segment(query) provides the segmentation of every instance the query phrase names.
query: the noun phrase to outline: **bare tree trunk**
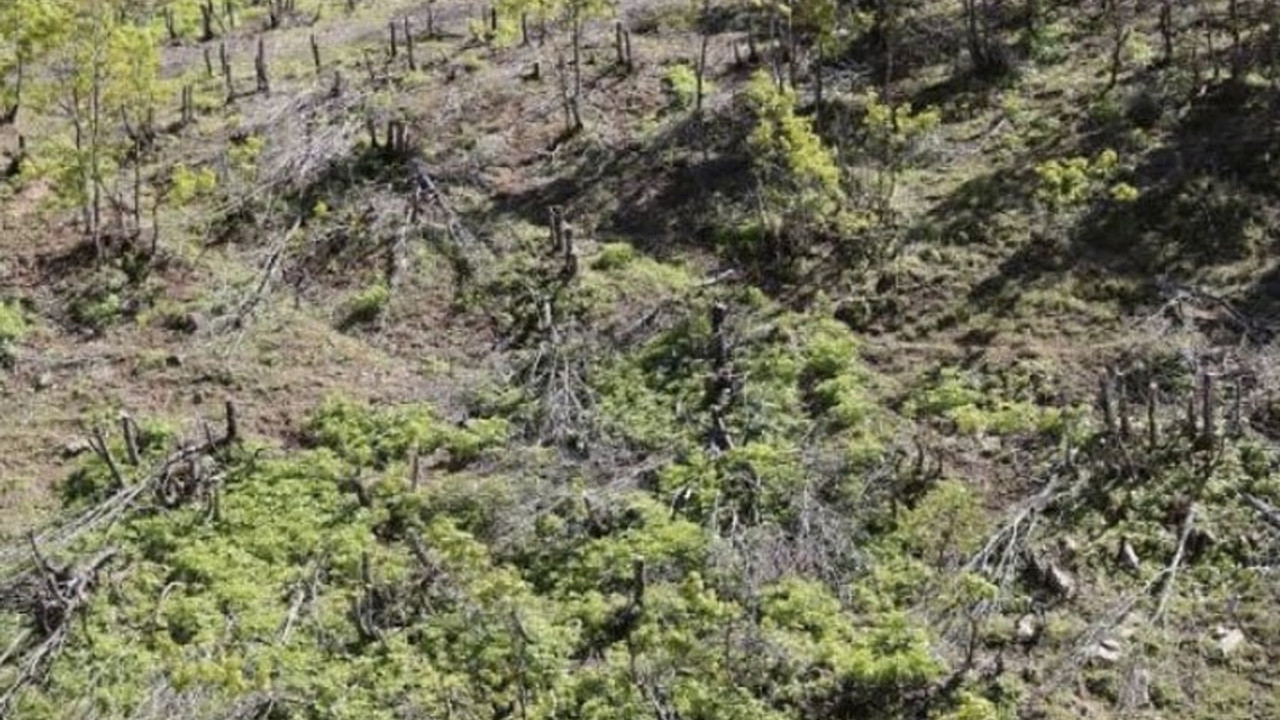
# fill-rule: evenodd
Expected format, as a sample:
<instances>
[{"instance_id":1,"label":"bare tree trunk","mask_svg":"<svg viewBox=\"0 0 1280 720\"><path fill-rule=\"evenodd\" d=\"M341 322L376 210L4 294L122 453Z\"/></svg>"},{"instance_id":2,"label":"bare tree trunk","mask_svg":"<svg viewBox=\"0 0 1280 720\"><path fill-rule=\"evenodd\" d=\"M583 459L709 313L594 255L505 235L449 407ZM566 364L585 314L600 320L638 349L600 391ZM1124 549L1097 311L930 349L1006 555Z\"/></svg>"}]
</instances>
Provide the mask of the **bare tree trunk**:
<instances>
[{"instance_id":1,"label":"bare tree trunk","mask_svg":"<svg viewBox=\"0 0 1280 720\"><path fill-rule=\"evenodd\" d=\"M1149 384L1147 402L1147 420L1148 442L1149 452L1155 452L1159 446L1159 430L1157 417L1158 395L1158 386L1154 381Z\"/></svg>"},{"instance_id":2,"label":"bare tree trunk","mask_svg":"<svg viewBox=\"0 0 1280 720\"><path fill-rule=\"evenodd\" d=\"M407 60L410 71L417 72L417 65L415 55L415 46L410 17L406 16L403 20L403 34L405 45Z\"/></svg>"},{"instance_id":3,"label":"bare tree trunk","mask_svg":"<svg viewBox=\"0 0 1280 720\"><path fill-rule=\"evenodd\" d=\"M1228 12L1229 30L1231 42L1230 59L1230 71L1232 79L1238 79L1243 73L1244 60L1241 39L1241 33L1239 9L1239 0L1228 0Z\"/></svg>"},{"instance_id":4,"label":"bare tree trunk","mask_svg":"<svg viewBox=\"0 0 1280 720\"><path fill-rule=\"evenodd\" d=\"M1204 28L1207 56L1207 60L1212 66L1212 80L1215 82L1219 81L1221 76L1221 70L1215 47L1213 27L1212 19L1206 6L1202 3L1199 14L1199 22Z\"/></svg>"},{"instance_id":5,"label":"bare tree trunk","mask_svg":"<svg viewBox=\"0 0 1280 720\"><path fill-rule=\"evenodd\" d=\"M582 24L576 12L572 20L572 43L573 63L574 67L573 72L573 95L576 103L580 101L582 84L581 71L581 42Z\"/></svg>"},{"instance_id":6,"label":"bare tree trunk","mask_svg":"<svg viewBox=\"0 0 1280 720\"><path fill-rule=\"evenodd\" d=\"M704 79L706 73L709 36L704 23L701 39L699 58L696 75L696 93L695 116L698 127L699 142L705 159L707 159L708 149L706 134L706 127L704 107L705 83ZM704 2L704 19L708 13L709 2Z\"/></svg>"},{"instance_id":7,"label":"bare tree trunk","mask_svg":"<svg viewBox=\"0 0 1280 720\"><path fill-rule=\"evenodd\" d=\"M141 176L142 154L143 150L141 138L135 140L134 148L135 156L133 163L133 192L132 215L134 227L131 235L132 243L136 246L142 235L142 214L141 195L142 181Z\"/></svg>"},{"instance_id":8,"label":"bare tree trunk","mask_svg":"<svg viewBox=\"0 0 1280 720\"><path fill-rule=\"evenodd\" d=\"M160 236L160 227L158 219L158 215L161 202L161 194L158 190L153 193L154 197L151 213L152 231L151 241L149 253L149 258L154 259L157 255Z\"/></svg>"},{"instance_id":9,"label":"bare tree trunk","mask_svg":"<svg viewBox=\"0 0 1280 720\"><path fill-rule=\"evenodd\" d=\"M258 92L265 95L270 93L270 89L264 38L259 35L257 47L257 53L255 59L255 70Z\"/></svg>"},{"instance_id":10,"label":"bare tree trunk","mask_svg":"<svg viewBox=\"0 0 1280 720\"><path fill-rule=\"evenodd\" d=\"M892 86L895 70L897 34L896 29L896 18L893 4L896 0L878 0L875 25L880 35L883 54L883 65L881 81L881 89L882 101L891 104Z\"/></svg>"},{"instance_id":11,"label":"bare tree trunk","mask_svg":"<svg viewBox=\"0 0 1280 720\"><path fill-rule=\"evenodd\" d=\"M1119 75L1123 69L1123 59L1124 49L1130 33L1124 14L1122 0L1111 0L1110 4L1112 27L1112 38L1113 42L1110 59L1108 83L1104 92L1109 92L1116 87Z\"/></svg>"},{"instance_id":12,"label":"bare tree trunk","mask_svg":"<svg viewBox=\"0 0 1280 720\"><path fill-rule=\"evenodd\" d=\"M797 88L797 70L799 49L798 38L795 27L796 0L788 0L787 27L788 82L791 88ZM704 3L704 16L709 13L709 3ZM704 37L707 32L704 28Z\"/></svg>"},{"instance_id":13,"label":"bare tree trunk","mask_svg":"<svg viewBox=\"0 0 1280 720\"><path fill-rule=\"evenodd\" d=\"M1161 5L1159 17L1159 28L1161 36L1163 49L1162 66L1172 66L1174 58L1174 43L1176 31L1173 15L1173 0L1161 0Z\"/></svg>"},{"instance_id":14,"label":"bare tree trunk","mask_svg":"<svg viewBox=\"0 0 1280 720\"><path fill-rule=\"evenodd\" d=\"M819 129L824 126L824 59L821 41L815 44L815 52L813 70L814 81L815 123Z\"/></svg>"},{"instance_id":15,"label":"bare tree trunk","mask_svg":"<svg viewBox=\"0 0 1280 720\"><path fill-rule=\"evenodd\" d=\"M0 113L0 126L10 125L15 123L21 103L22 94L25 71L25 62L21 52L17 59L15 71L16 75L14 87L14 98L11 104Z\"/></svg>"},{"instance_id":16,"label":"bare tree trunk","mask_svg":"<svg viewBox=\"0 0 1280 720\"><path fill-rule=\"evenodd\" d=\"M170 44L178 44L178 39L173 12L172 8L166 6L163 11L163 17L168 39Z\"/></svg>"},{"instance_id":17,"label":"bare tree trunk","mask_svg":"<svg viewBox=\"0 0 1280 720\"><path fill-rule=\"evenodd\" d=\"M222 42L219 49L221 69L224 81L226 96L226 103L229 104L234 101L235 97L234 84L231 66L228 56L225 42Z\"/></svg>"},{"instance_id":18,"label":"bare tree trunk","mask_svg":"<svg viewBox=\"0 0 1280 720\"><path fill-rule=\"evenodd\" d=\"M969 50L971 67L976 71L983 67L985 63L984 56L984 50L979 32L977 12L977 0L963 0L963 6L965 18L966 38Z\"/></svg>"},{"instance_id":19,"label":"bare tree trunk","mask_svg":"<svg viewBox=\"0 0 1280 720\"><path fill-rule=\"evenodd\" d=\"M563 108L565 116L566 134L572 134L582 129L583 126L578 105L577 97L570 92L569 87L568 72L563 55L557 55L557 71Z\"/></svg>"},{"instance_id":20,"label":"bare tree trunk","mask_svg":"<svg viewBox=\"0 0 1280 720\"><path fill-rule=\"evenodd\" d=\"M102 195L101 158L101 95L104 78L101 57L95 55L90 103L90 164L92 187L92 234L94 243L100 257L103 251L101 232Z\"/></svg>"},{"instance_id":21,"label":"bare tree trunk","mask_svg":"<svg viewBox=\"0 0 1280 720\"><path fill-rule=\"evenodd\" d=\"M206 2L200 6L202 25L202 42L207 42L212 40L215 36L213 29L213 12L211 2Z\"/></svg>"},{"instance_id":22,"label":"bare tree trunk","mask_svg":"<svg viewBox=\"0 0 1280 720\"><path fill-rule=\"evenodd\" d=\"M705 89L705 79L709 39L709 35L704 31L701 37L698 63L696 72L695 113L697 117L701 118L703 114Z\"/></svg>"},{"instance_id":23,"label":"bare tree trunk","mask_svg":"<svg viewBox=\"0 0 1280 720\"><path fill-rule=\"evenodd\" d=\"M1277 85L1280 78L1277 74L1277 61L1280 57L1280 15L1277 11L1277 6L1275 0L1267 0L1264 11L1266 27L1264 45L1264 66L1269 77L1270 85L1273 92L1277 89Z\"/></svg>"},{"instance_id":24,"label":"bare tree trunk","mask_svg":"<svg viewBox=\"0 0 1280 720\"><path fill-rule=\"evenodd\" d=\"M625 66L625 58L623 42L623 34L622 21L615 21L614 32L615 30L615 44L616 64L620 67Z\"/></svg>"}]
</instances>

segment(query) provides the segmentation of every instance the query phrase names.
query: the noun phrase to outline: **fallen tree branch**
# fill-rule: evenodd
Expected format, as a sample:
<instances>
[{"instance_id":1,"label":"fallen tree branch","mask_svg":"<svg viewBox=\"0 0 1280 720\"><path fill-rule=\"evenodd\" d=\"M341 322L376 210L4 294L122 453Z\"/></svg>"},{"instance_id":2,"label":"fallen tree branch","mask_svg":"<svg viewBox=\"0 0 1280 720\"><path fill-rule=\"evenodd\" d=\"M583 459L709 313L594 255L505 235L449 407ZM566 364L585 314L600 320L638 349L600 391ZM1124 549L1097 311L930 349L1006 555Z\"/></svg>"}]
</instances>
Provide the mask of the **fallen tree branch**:
<instances>
[{"instance_id":1,"label":"fallen tree branch","mask_svg":"<svg viewBox=\"0 0 1280 720\"><path fill-rule=\"evenodd\" d=\"M1187 544L1193 527L1196 508L1194 504L1188 507L1181 528L1179 541L1175 555L1170 564L1162 574L1164 579L1160 600L1152 618L1153 624L1159 624L1162 620L1173 591L1177 574L1184 558Z\"/></svg>"},{"instance_id":2,"label":"fallen tree branch","mask_svg":"<svg viewBox=\"0 0 1280 720\"><path fill-rule=\"evenodd\" d=\"M1242 497L1262 518L1266 522L1274 528L1280 531L1280 510L1272 506L1268 503L1253 495L1245 493Z\"/></svg>"},{"instance_id":3,"label":"fallen tree branch","mask_svg":"<svg viewBox=\"0 0 1280 720\"><path fill-rule=\"evenodd\" d=\"M116 488L124 487L126 484L121 472L109 448L106 443L101 427L95 426L88 441L93 450L104 462L107 466L116 484Z\"/></svg>"},{"instance_id":4,"label":"fallen tree branch","mask_svg":"<svg viewBox=\"0 0 1280 720\"><path fill-rule=\"evenodd\" d=\"M177 468L189 465L193 459L211 455L229 447L239 441L238 421L234 401L228 400L225 404L226 421L224 433L220 436L206 437L200 442L179 447L154 466L147 478L139 482L121 487L112 495L67 521L42 533L35 534L27 541L0 549L0 582L7 581L35 568L35 561L30 552L29 541L47 549L58 549L91 532L109 527L137 502L139 497L167 481Z\"/></svg>"},{"instance_id":5,"label":"fallen tree branch","mask_svg":"<svg viewBox=\"0 0 1280 720\"><path fill-rule=\"evenodd\" d=\"M75 567L56 568L47 561L39 550L33 534L27 534L37 569L41 574L44 584L28 601L24 613L29 616L30 624L0 658L0 663L21 657L17 677L0 698L0 717L7 717L19 694L24 688L42 681L54 657L69 637L72 620L88 603L101 571L119 553L115 547L103 549L91 559ZM28 639L37 632L41 638L41 642L23 655L22 649Z\"/></svg>"}]
</instances>

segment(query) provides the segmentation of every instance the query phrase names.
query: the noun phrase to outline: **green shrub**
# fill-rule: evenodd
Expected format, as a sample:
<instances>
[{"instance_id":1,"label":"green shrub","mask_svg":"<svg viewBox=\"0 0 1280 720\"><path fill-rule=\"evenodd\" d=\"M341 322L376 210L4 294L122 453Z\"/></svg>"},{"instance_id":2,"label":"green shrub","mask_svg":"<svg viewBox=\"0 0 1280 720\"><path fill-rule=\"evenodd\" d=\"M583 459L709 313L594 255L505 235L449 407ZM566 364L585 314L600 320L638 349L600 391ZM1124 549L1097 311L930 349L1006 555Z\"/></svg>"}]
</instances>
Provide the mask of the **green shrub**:
<instances>
[{"instance_id":1,"label":"green shrub","mask_svg":"<svg viewBox=\"0 0 1280 720\"><path fill-rule=\"evenodd\" d=\"M691 108L696 101L697 91L697 73L693 67L685 63L678 63L670 66L664 71L661 81L662 89L668 100L668 106L674 110L685 110ZM712 90L709 83L704 77L703 84L704 96Z\"/></svg>"},{"instance_id":2,"label":"green shrub","mask_svg":"<svg viewBox=\"0 0 1280 720\"><path fill-rule=\"evenodd\" d=\"M120 290L107 288L96 288L88 294L73 301L70 309L72 318L78 323L91 329L99 331L114 323L123 315L124 305Z\"/></svg>"},{"instance_id":3,"label":"green shrub","mask_svg":"<svg viewBox=\"0 0 1280 720\"><path fill-rule=\"evenodd\" d=\"M1118 169L1119 158L1115 150L1105 149L1094 159L1079 156L1062 159L1051 159L1036 166L1035 171L1040 181L1035 197L1051 209L1059 210L1080 205L1096 196L1116 173ZM1131 200L1137 194L1121 190L1119 199Z\"/></svg>"},{"instance_id":4,"label":"green shrub","mask_svg":"<svg viewBox=\"0 0 1280 720\"><path fill-rule=\"evenodd\" d=\"M352 298L350 302L346 320L346 324L355 324L372 322L381 316L390 302L391 296L390 290L384 282L378 281L359 291Z\"/></svg>"},{"instance_id":5,"label":"green shrub","mask_svg":"<svg viewBox=\"0 0 1280 720\"><path fill-rule=\"evenodd\" d=\"M393 462L405 460L413 449L425 456L440 450L448 451L453 466L459 467L473 461L485 450L505 442L509 433L509 424L501 418L476 418L463 427L438 420L429 408L413 405L377 410L336 396L326 401L304 424L304 435L310 445L328 449L344 460L358 467L384 468Z\"/></svg>"},{"instance_id":6,"label":"green shrub","mask_svg":"<svg viewBox=\"0 0 1280 720\"><path fill-rule=\"evenodd\" d=\"M604 272L624 269L632 263L637 257L636 251L630 244L623 242L601 244L598 254L591 264L592 269Z\"/></svg>"},{"instance_id":7,"label":"green shrub","mask_svg":"<svg viewBox=\"0 0 1280 720\"><path fill-rule=\"evenodd\" d=\"M1033 432L1059 435L1069 430L1070 422L1077 414L1076 409L1045 406L1038 402L1038 396L1044 393L1044 381L1037 369L1015 366L985 376L951 367L942 368L922 387L917 389L903 406L906 413L920 417L937 417L949 420L957 432L964 435L983 434L1008 435Z\"/></svg>"},{"instance_id":8,"label":"green shrub","mask_svg":"<svg viewBox=\"0 0 1280 720\"><path fill-rule=\"evenodd\" d=\"M0 301L0 367L7 367L12 365L14 348L16 344L27 333L28 325L20 306L15 302L7 301Z\"/></svg>"},{"instance_id":9,"label":"green shrub","mask_svg":"<svg viewBox=\"0 0 1280 720\"><path fill-rule=\"evenodd\" d=\"M170 199L178 205L187 203L198 197L205 195L213 191L217 185L217 177L212 168L206 166L194 171L180 163L174 167L171 178Z\"/></svg>"},{"instance_id":10,"label":"green shrub","mask_svg":"<svg viewBox=\"0 0 1280 720\"><path fill-rule=\"evenodd\" d=\"M757 123L748 140L758 168L774 188L789 195L799 192L801 203L815 211L833 211L843 195L840 185L841 175L833 153L814 130L811 118L798 114L796 93L789 89L779 89L767 73L762 70L753 75L746 89L746 101Z\"/></svg>"},{"instance_id":11,"label":"green shrub","mask_svg":"<svg viewBox=\"0 0 1280 720\"><path fill-rule=\"evenodd\" d=\"M1028 36L1029 54L1033 62L1039 65L1045 66L1057 64L1065 61L1070 57L1071 49L1068 42L1070 29L1067 24L1060 22L1051 22L1042 25L1032 34Z\"/></svg>"}]
</instances>

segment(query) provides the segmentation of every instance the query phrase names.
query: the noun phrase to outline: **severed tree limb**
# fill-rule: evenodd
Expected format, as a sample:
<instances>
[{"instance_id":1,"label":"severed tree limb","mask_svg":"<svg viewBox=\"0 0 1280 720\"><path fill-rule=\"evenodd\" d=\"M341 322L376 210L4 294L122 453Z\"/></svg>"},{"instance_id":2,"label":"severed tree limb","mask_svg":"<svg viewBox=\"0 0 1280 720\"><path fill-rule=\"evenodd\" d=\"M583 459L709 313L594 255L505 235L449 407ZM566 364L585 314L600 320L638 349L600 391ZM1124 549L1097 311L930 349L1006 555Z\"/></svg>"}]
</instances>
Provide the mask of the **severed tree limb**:
<instances>
[{"instance_id":1,"label":"severed tree limb","mask_svg":"<svg viewBox=\"0 0 1280 720\"><path fill-rule=\"evenodd\" d=\"M1280 510L1261 499L1253 495L1247 493L1242 495L1245 502L1253 508L1262 518L1266 522L1274 528L1280 531Z\"/></svg>"},{"instance_id":2,"label":"severed tree limb","mask_svg":"<svg viewBox=\"0 0 1280 720\"><path fill-rule=\"evenodd\" d=\"M94 426L89 442L90 446L99 457L106 463L118 489L124 487L126 484L117 464L114 459L106 443L104 435L100 427Z\"/></svg>"},{"instance_id":3,"label":"severed tree limb","mask_svg":"<svg viewBox=\"0 0 1280 720\"><path fill-rule=\"evenodd\" d=\"M239 440L238 421L234 403L228 399L226 404L227 420L225 434L214 438L210 432L203 441L178 447L166 458L155 465L147 478L128 486L122 485L110 496L94 506L37 536L32 536L29 540L32 547L37 543L45 547L61 547L90 532L110 526L134 505L138 498L165 481L176 469L189 463L194 459L228 447ZM0 578L8 578L25 571L33 565L28 546L18 545L13 547L0 547ZM96 439L90 441L91 446L100 447ZM96 431L95 436L101 438L101 433Z\"/></svg>"},{"instance_id":4,"label":"severed tree limb","mask_svg":"<svg viewBox=\"0 0 1280 720\"><path fill-rule=\"evenodd\" d=\"M322 564L318 561L312 565L308 578L300 578L291 596L292 598L289 612L281 628L279 635L279 642L287 642L303 606L315 599Z\"/></svg>"},{"instance_id":5,"label":"severed tree limb","mask_svg":"<svg viewBox=\"0 0 1280 720\"><path fill-rule=\"evenodd\" d=\"M68 625L64 623L58 628L28 655L20 667L17 679L0 697L0 717L7 717L20 692L27 686L40 682L49 663L65 642L69 633Z\"/></svg>"},{"instance_id":6,"label":"severed tree limb","mask_svg":"<svg viewBox=\"0 0 1280 720\"><path fill-rule=\"evenodd\" d=\"M44 584L45 591L52 597L60 595L59 585L66 570L57 570L49 564L40 551L33 532L28 532L27 536L35 566L39 573Z\"/></svg>"},{"instance_id":7,"label":"severed tree limb","mask_svg":"<svg viewBox=\"0 0 1280 720\"><path fill-rule=\"evenodd\" d=\"M90 600L90 591L96 586L100 571L118 552L116 548L106 548L74 571L69 567L59 570L54 568L39 551L34 534L27 535L37 567L45 582L42 596L36 598L29 612L37 630L42 633L42 641L23 657L16 679L0 697L0 717L6 717L23 688L41 682L53 659L69 637L72 617ZM0 663L9 660L35 630L27 629L10 647L0 659Z\"/></svg>"},{"instance_id":8,"label":"severed tree limb","mask_svg":"<svg viewBox=\"0 0 1280 720\"><path fill-rule=\"evenodd\" d=\"M222 447L238 442L239 436L237 412L234 403L231 399L227 399L224 404L225 420L225 433L219 444Z\"/></svg>"},{"instance_id":9,"label":"severed tree limb","mask_svg":"<svg viewBox=\"0 0 1280 720\"><path fill-rule=\"evenodd\" d=\"M1152 619L1153 623L1158 624L1162 621L1172 594L1177 574L1184 557L1187 544L1193 527L1196 508L1194 504L1189 506L1182 524L1179 541L1175 555L1170 564L1162 574L1164 579L1160 600Z\"/></svg>"},{"instance_id":10,"label":"severed tree limb","mask_svg":"<svg viewBox=\"0 0 1280 720\"><path fill-rule=\"evenodd\" d=\"M125 439L128 456L128 460L131 465L137 467L140 463L140 456L137 435L137 425L131 416L123 412L120 415L120 422L122 434Z\"/></svg>"},{"instance_id":11,"label":"severed tree limb","mask_svg":"<svg viewBox=\"0 0 1280 720\"><path fill-rule=\"evenodd\" d=\"M17 633L13 641L3 654L0 654L0 667L4 666L10 658L15 656L19 648L23 646L32 633L30 629L24 628Z\"/></svg>"}]
</instances>

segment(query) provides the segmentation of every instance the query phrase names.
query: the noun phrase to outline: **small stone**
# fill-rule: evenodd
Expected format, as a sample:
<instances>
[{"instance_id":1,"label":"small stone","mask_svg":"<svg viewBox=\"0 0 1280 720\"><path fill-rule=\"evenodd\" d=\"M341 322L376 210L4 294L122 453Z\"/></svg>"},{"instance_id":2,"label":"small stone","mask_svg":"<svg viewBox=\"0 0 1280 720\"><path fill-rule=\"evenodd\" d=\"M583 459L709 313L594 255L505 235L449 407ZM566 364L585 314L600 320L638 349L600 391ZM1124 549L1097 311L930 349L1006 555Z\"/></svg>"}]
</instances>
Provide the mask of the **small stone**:
<instances>
[{"instance_id":1,"label":"small stone","mask_svg":"<svg viewBox=\"0 0 1280 720\"><path fill-rule=\"evenodd\" d=\"M1070 598L1076 594L1076 584L1071 574L1055 563L1050 563L1047 572L1047 578L1050 585L1054 590L1065 597Z\"/></svg>"},{"instance_id":2,"label":"small stone","mask_svg":"<svg viewBox=\"0 0 1280 720\"><path fill-rule=\"evenodd\" d=\"M61 456L65 459L74 458L90 451L91 447L89 441L82 439L77 439L69 442L64 445L61 451Z\"/></svg>"},{"instance_id":3,"label":"small stone","mask_svg":"<svg viewBox=\"0 0 1280 720\"><path fill-rule=\"evenodd\" d=\"M1030 614L1026 614L1021 617L1016 625L1015 636L1020 643L1027 644L1033 643L1038 637L1042 630L1042 626L1038 618L1034 615Z\"/></svg>"},{"instance_id":4,"label":"small stone","mask_svg":"<svg viewBox=\"0 0 1280 720\"><path fill-rule=\"evenodd\" d=\"M1150 674L1145 668L1135 667L1130 672L1120 696L1120 707L1127 709L1141 709L1151 705L1150 688Z\"/></svg>"},{"instance_id":5,"label":"small stone","mask_svg":"<svg viewBox=\"0 0 1280 720\"><path fill-rule=\"evenodd\" d=\"M1079 543L1073 538L1065 536L1059 539L1059 549L1063 557L1068 560L1074 559L1079 550Z\"/></svg>"},{"instance_id":6,"label":"small stone","mask_svg":"<svg viewBox=\"0 0 1280 720\"><path fill-rule=\"evenodd\" d=\"M1242 631L1238 628L1226 628L1222 626L1218 626L1215 630L1214 634L1217 642L1218 649L1223 657L1227 657L1235 653L1245 641L1245 637Z\"/></svg>"},{"instance_id":7,"label":"small stone","mask_svg":"<svg viewBox=\"0 0 1280 720\"><path fill-rule=\"evenodd\" d=\"M192 312L171 315L165 318L162 325L169 330L186 334L191 334L196 332L205 324L204 318L200 313Z\"/></svg>"},{"instance_id":8,"label":"small stone","mask_svg":"<svg viewBox=\"0 0 1280 720\"><path fill-rule=\"evenodd\" d=\"M1140 569L1140 561L1133 547L1128 540L1124 540L1121 544L1118 556L1121 565L1131 572L1138 572Z\"/></svg>"},{"instance_id":9,"label":"small stone","mask_svg":"<svg viewBox=\"0 0 1280 720\"><path fill-rule=\"evenodd\" d=\"M1118 641L1109 638L1103 640L1089 648L1088 653L1089 659L1104 664L1113 664L1122 658L1123 653L1122 649Z\"/></svg>"},{"instance_id":10,"label":"small stone","mask_svg":"<svg viewBox=\"0 0 1280 720\"><path fill-rule=\"evenodd\" d=\"M41 373L36 379L34 385L35 390L42 391L49 389L53 386L54 380L52 374L45 372L47 373Z\"/></svg>"}]
</instances>

